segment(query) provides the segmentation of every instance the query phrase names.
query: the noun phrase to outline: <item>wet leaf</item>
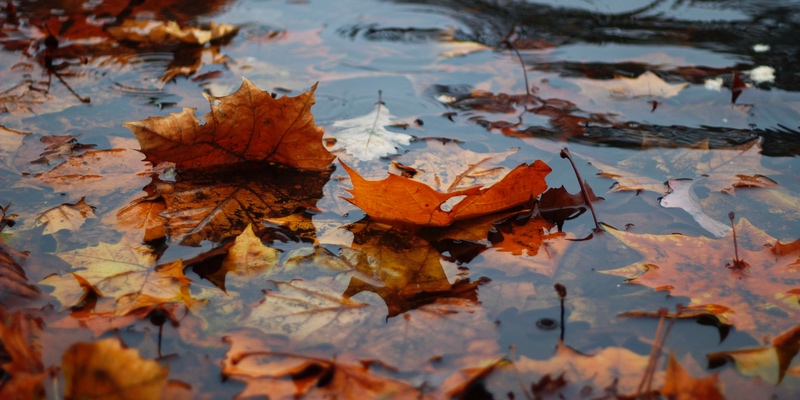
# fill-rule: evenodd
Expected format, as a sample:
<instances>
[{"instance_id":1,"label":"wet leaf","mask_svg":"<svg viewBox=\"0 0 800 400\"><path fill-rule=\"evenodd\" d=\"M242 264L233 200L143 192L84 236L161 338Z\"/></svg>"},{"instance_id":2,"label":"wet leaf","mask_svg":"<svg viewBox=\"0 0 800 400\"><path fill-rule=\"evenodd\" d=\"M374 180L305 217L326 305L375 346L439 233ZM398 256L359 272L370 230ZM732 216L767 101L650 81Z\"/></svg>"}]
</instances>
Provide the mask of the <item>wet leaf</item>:
<instances>
[{"instance_id":1,"label":"wet leaf","mask_svg":"<svg viewBox=\"0 0 800 400\"><path fill-rule=\"evenodd\" d=\"M745 219L741 219L736 227L740 258L750 264L751 268L747 270L726 267L734 257L732 233L720 239L684 236L679 234L667 235L636 234L607 228L610 234L641 254L645 260L621 268L603 272L629 278L628 282L668 291L674 296L688 296L691 300L691 305L716 305L719 310L731 310L730 320L736 328L756 335L783 330L791 326L793 319L800 314L800 272L797 267L800 250L800 241L783 244L752 225Z\"/></svg>"},{"instance_id":2,"label":"wet leaf","mask_svg":"<svg viewBox=\"0 0 800 400\"><path fill-rule=\"evenodd\" d=\"M563 379L567 383L556 388L558 393L567 398L579 398L589 395L593 398L614 390L614 394L625 396L637 394L637 389L645 372L649 357L645 355L640 355L621 347L608 347L594 354L584 354L560 342L553 356L545 360L534 360L524 356L510 364L499 367L485 379L485 385L490 393L503 394L510 392L514 393L516 398L525 398L531 385L541 384L547 376L551 380ZM652 385L659 387L663 378L663 372L656 372Z\"/></svg>"},{"instance_id":3,"label":"wet leaf","mask_svg":"<svg viewBox=\"0 0 800 400\"><path fill-rule=\"evenodd\" d=\"M0 168L8 172L16 174L18 172L14 166L14 158L18 149L22 144L24 138L31 134L28 132L23 132L7 128L4 126L0 125Z\"/></svg>"},{"instance_id":4,"label":"wet leaf","mask_svg":"<svg viewBox=\"0 0 800 400\"><path fill-rule=\"evenodd\" d=\"M800 326L795 326L772 340L772 345L766 347L711 353L707 355L710 367L717 367L731 361L739 372L746 376L757 376L774 385L778 385L783 379L794 358L800 350Z\"/></svg>"},{"instance_id":5,"label":"wet leaf","mask_svg":"<svg viewBox=\"0 0 800 400\"><path fill-rule=\"evenodd\" d=\"M53 208L42 213L36 220L37 223L46 225L44 231L46 233L53 234L63 229L71 231L78 231L88 218L95 218L94 209L96 208L86 203L82 197L79 202L74 204L67 203Z\"/></svg>"},{"instance_id":6,"label":"wet leaf","mask_svg":"<svg viewBox=\"0 0 800 400\"><path fill-rule=\"evenodd\" d=\"M712 400L723 400L726 398L722 394L719 386L718 375L714 374L704 378L696 378L690 375L681 365L677 360L671 351L667 365L666 374L664 378L664 384L660 391L660 393L670 399L679 400L707 399Z\"/></svg>"},{"instance_id":7,"label":"wet leaf","mask_svg":"<svg viewBox=\"0 0 800 400\"><path fill-rule=\"evenodd\" d=\"M412 136L405 134L390 131L385 127L391 125L394 117L386 106L379 102L373 111L365 115L351 119L335 121L333 125L331 134L337 141L331 149L332 151L343 149L348 153L360 160L367 161L395 153L397 147L409 144Z\"/></svg>"},{"instance_id":8,"label":"wet leaf","mask_svg":"<svg viewBox=\"0 0 800 400\"><path fill-rule=\"evenodd\" d=\"M136 349L124 349L118 339L110 338L91 343L74 343L64 354L61 365L65 380L65 390L64 394L67 399L132 399L159 398L162 390L166 384L169 368L160 366L156 361L143 359Z\"/></svg>"},{"instance_id":9,"label":"wet leaf","mask_svg":"<svg viewBox=\"0 0 800 400\"><path fill-rule=\"evenodd\" d=\"M202 45L212 41L235 35L239 27L227 24L218 24L212 21L206 29L194 27L181 28L177 22L169 21L125 20L118 26L107 29L107 32L117 40L126 40L136 42L146 42L159 44L172 41L179 41L184 43Z\"/></svg>"},{"instance_id":10,"label":"wet leaf","mask_svg":"<svg viewBox=\"0 0 800 400\"><path fill-rule=\"evenodd\" d=\"M4 307L0 306L0 370L4 375L2 384L0 384L0 397L6 399L46 399L43 379L47 376L42 361L42 351L40 337L42 333L43 323L41 319L32 317L21 312L15 312L8 315Z\"/></svg>"},{"instance_id":11,"label":"wet leaf","mask_svg":"<svg viewBox=\"0 0 800 400\"><path fill-rule=\"evenodd\" d=\"M156 163L166 161L174 163L180 171L232 164L248 161L268 161L308 170L326 170L334 158L322 144L323 129L315 125L310 109L315 102L314 97L315 85L308 91L296 97L275 99L267 92L261 90L245 78L240 88L233 94L222 97L206 96L211 106L211 111L205 115L205 124L201 125L195 116L193 109L186 108L180 113L174 113L167 117L151 117L146 120L126 123L140 142L142 151L147 156L146 160Z\"/></svg>"},{"instance_id":12,"label":"wet leaf","mask_svg":"<svg viewBox=\"0 0 800 400\"><path fill-rule=\"evenodd\" d=\"M72 306L83 300L87 282L97 294L115 299L117 315L124 315L137 309L165 303L180 302L191 304L192 301L188 291L189 279L184 275L182 262L178 260L164 265L154 266L156 256L149 248L122 240L115 244L100 243L96 246L59 254L58 256L72 265L72 274L79 284L70 286L73 290L55 292L64 307ZM63 278L55 275L43 280L40 284L55 286L63 285Z\"/></svg>"},{"instance_id":13,"label":"wet leaf","mask_svg":"<svg viewBox=\"0 0 800 400\"><path fill-rule=\"evenodd\" d=\"M27 258L27 254L18 251L0 242L0 306L11 308L28 304L41 297L41 293L38 288L28 283L28 279L22 266Z\"/></svg>"},{"instance_id":14,"label":"wet leaf","mask_svg":"<svg viewBox=\"0 0 800 400\"><path fill-rule=\"evenodd\" d=\"M426 241L410 232L379 223L356 223L347 228L355 235L351 249L343 249L339 252L345 260L364 275L353 277L344 293L347 298L367 290L376 293L384 300L388 309L388 316L392 317L412 309L435 302L437 298L453 297L477 300L477 286L484 281L471 282L467 280L450 281L441 264L442 260L441 254Z\"/></svg>"},{"instance_id":15,"label":"wet leaf","mask_svg":"<svg viewBox=\"0 0 800 400\"><path fill-rule=\"evenodd\" d=\"M341 163L350 176L354 188L350 192L353 197L347 200L366 212L369 216L378 220L399 222L421 226L447 226L458 220L466 219L498 212L523 204L540 195L546 188L544 177L552 170L543 162L538 160L531 164L523 164L512 170L499 182L488 188L477 187L445 193L439 192L422 183L392 174L380 181L367 181L346 164Z\"/></svg>"},{"instance_id":16,"label":"wet leaf","mask_svg":"<svg viewBox=\"0 0 800 400\"><path fill-rule=\"evenodd\" d=\"M339 397L351 399L384 398L384 397L425 399L429 398L421 389L371 372L369 364L365 363L351 364L293 354L276 349L271 352L259 341L242 335L223 338L232 345L223 362L222 373L227 377L243 381L248 385L238 396L244 398L264 396L274 399L318 398Z\"/></svg>"},{"instance_id":17,"label":"wet leaf","mask_svg":"<svg viewBox=\"0 0 800 400\"><path fill-rule=\"evenodd\" d=\"M226 279L235 279L240 281L255 280L263 282L265 277L273 273L276 267L280 253L277 249L264 245L261 240L253 231L251 223L236 239L222 263L222 268L226 273Z\"/></svg>"},{"instance_id":18,"label":"wet leaf","mask_svg":"<svg viewBox=\"0 0 800 400\"><path fill-rule=\"evenodd\" d=\"M776 182L766 176L778 173L761 166L761 140L755 140L735 147L723 149L710 149L708 138L686 148L673 149L662 153L653 151L642 152L613 166L594 161L591 163L602 171L599 176L607 177L618 181L612 189L617 191L632 190L645 190L664 193L663 183L668 179L676 179L687 178L696 180L714 191L720 191L732 194L736 187L768 187L777 186ZM656 167L657 175L643 175L638 171L649 171Z\"/></svg>"},{"instance_id":19,"label":"wet leaf","mask_svg":"<svg viewBox=\"0 0 800 400\"><path fill-rule=\"evenodd\" d=\"M583 94L596 99L610 98L615 99L627 99L641 97L649 97L668 98L673 97L679 94L681 90L688 86L688 83L676 84L670 84L666 82L657 75L650 71L647 71L635 78L628 78L619 76L612 80L578 79L572 80L580 86Z\"/></svg>"}]
</instances>

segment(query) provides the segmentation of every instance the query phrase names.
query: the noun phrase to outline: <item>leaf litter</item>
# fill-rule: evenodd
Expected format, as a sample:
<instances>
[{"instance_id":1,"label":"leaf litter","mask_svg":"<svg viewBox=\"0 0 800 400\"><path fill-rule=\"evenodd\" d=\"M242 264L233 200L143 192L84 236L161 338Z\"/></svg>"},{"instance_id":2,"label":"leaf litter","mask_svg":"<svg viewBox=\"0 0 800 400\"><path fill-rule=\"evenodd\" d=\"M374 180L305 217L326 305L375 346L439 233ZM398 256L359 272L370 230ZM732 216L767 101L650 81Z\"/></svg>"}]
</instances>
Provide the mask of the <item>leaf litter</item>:
<instances>
[{"instance_id":1,"label":"leaf litter","mask_svg":"<svg viewBox=\"0 0 800 400\"><path fill-rule=\"evenodd\" d=\"M59 374L66 383L64 397L155 397L201 389L204 383L168 381L170 358L160 357L163 330L174 329L164 337L188 346L216 351L224 376L247 384L238 396L311 397L315 396L433 398L473 395L478 384L499 394L519 389L522 395L600 395L615 398L641 393L642 372L656 392L668 397L722 396L716 376L692 380L671 354L665 367L614 342L583 352L565 344L563 316L561 338L549 360L503 355L494 315L511 310L539 312L528 307L539 283L562 277L579 283L568 247L576 243L569 225L599 199L592 193L577 195L551 188L545 179L553 166L538 160L512 169L502 164L512 152L473 152L428 140L428 148L378 161L410 145L410 136L384 130L393 116L379 103L374 112L331 128L358 129L351 143L339 136L337 145L369 164L341 164L352 180L350 201L368 214L366 221L344 221L332 211L315 208L331 185L346 186L346 181L330 180L333 159L310 112L316 86L299 96L278 98L245 80L236 94L220 97L207 95L212 110L201 124L193 110L126 123L139 140L144 157L122 145L99 151L78 143L73 136L43 136L52 142L33 143L34 135L7 129L1 137L4 190L56 190L69 198L43 206L22 208L20 222L4 205L0 241L24 245L34 235L103 230L113 235L98 242L91 235L77 242L55 237L58 246L31 256L0 242L3 294L0 305L5 380L0 388L3 394L40 396L46 381ZM741 373L777 384L789 373L796 353L796 329L785 321L797 312L797 282L793 282L795 242L781 242L743 220L737 227L741 246L731 257L728 227L713 221L699 205L698 188L733 194L745 186L787 193L774 179L783 175L762 165L761 140L733 148L711 148L707 142L613 165L594 164L619 183L614 189L664 192L667 178L673 191L660 204L682 208L719 240L671 235L645 235L606 228L606 232L647 259L612 272L684 298L703 315L714 315L754 339L782 333L768 347L708 354L715 365L731 361ZM235 26L211 23L208 29L191 27L176 13L176 21L131 20L115 9L107 15L119 15L114 26L86 24L79 16L47 20L42 66L64 83L71 66L58 62L78 59L79 51L67 39L103 38L86 47L90 55L105 54L113 40L141 43L142 49L182 46L202 47L222 58L218 45L238 34ZM610 117L584 113L568 100L536 98L535 86L521 96L479 91L447 104L455 109L500 113L520 111L543 116L573 138L592 132L590 124L618 126ZM616 100L656 99L652 105L680 96L689 83L669 84L649 70L635 79L575 79L585 97ZM51 354L45 364L39 351L41 330L94 333L93 344L72 339L59 368ZM539 131L520 123L491 122L479 116L469 120L508 136L529 137ZM145 340L137 352L134 325L145 320L158 327L158 359ZM204 248L187 263L162 251L178 244ZM541 39L506 39L521 50L540 50L557 46ZM164 76L194 75L203 64L170 67ZM27 281L25 270L58 272L35 284ZM43 299L62 309L6 311L36 304ZM381 182L363 179L356 170L368 173L391 174ZM708 260L687 259L684 248L694 246ZM320 230L323 218L302 216L310 211L332 222L332 229ZM135 367L124 375L109 360ZM127 327L127 332L110 339L111 331ZM499 379L511 370L518 382ZM15 13L10 2L5 13L10 22ZM173 165L178 175L160 174ZM467 58L478 55L468 50L457 55ZM378 136L391 139L375 147Z\"/></svg>"}]
</instances>

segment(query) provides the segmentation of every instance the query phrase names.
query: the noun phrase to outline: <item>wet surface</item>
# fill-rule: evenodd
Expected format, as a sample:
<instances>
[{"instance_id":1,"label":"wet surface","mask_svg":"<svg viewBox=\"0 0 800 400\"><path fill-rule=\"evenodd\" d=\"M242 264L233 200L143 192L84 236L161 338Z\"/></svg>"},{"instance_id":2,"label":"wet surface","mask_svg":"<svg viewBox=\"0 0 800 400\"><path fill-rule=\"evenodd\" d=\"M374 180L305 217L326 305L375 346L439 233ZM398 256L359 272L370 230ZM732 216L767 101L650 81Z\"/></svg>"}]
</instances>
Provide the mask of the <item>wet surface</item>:
<instances>
[{"instance_id":1,"label":"wet surface","mask_svg":"<svg viewBox=\"0 0 800 400\"><path fill-rule=\"evenodd\" d=\"M238 1L170 2L16 3L16 23L7 7L0 37L0 126L41 136L75 135L77 142L96 145L96 150L137 149L139 145L123 123L178 112L189 106L199 119L211 108L203 95L224 96L237 90L244 76L261 89L295 97L319 81L313 113L316 123L330 132L334 122L368 114L380 99L403 126L388 129L421 138L459 140L461 148L483 153L520 149L502 163L507 167L540 159L552 167L547 184L578 194L579 187L571 166L558 153L568 146L585 181L602 200L594 204L600 220L607 225L643 234L713 237L684 210L659 207L659 201L670 189L621 191L615 179L599 175L607 165L660 182L688 177L699 182L692 193L707 216L727 225L729 211L784 242L800 239L800 160L800 58L798 1L446 1ZM342 200L349 182L341 168L313 182L314 195L299 203L237 221L235 233L201 225L215 234L181 241L174 226L155 241L140 239L157 253L159 265L183 258L194 296L215 305L181 322L201 338L164 327L163 351L154 351L154 329L142 321L114 327L121 338L151 359L170 352L171 379L185 380L198 393L229 397L243 389L236 379L219 382L222 339L242 323L233 316L263 299L262 289L288 292L295 279L331 282L320 294L345 293L369 306L370 312L346 309L351 326L342 327L371 348L367 351L291 329L250 317L244 325L284 340L300 355L336 358L341 353L394 365L393 376L417 387L441 385L447 374L478 362L465 343L476 338L490 342L479 352L484 361L507 353L541 360L551 357L559 337L559 299L551 289L556 281L567 286L566 343L587 354L615 346L648 355L658 319L617 317L637 305L651 310L689 303L690 299L623 282L622 277L597 273L641 261L643 257L608 234L593 234L594 222L586 208L557 223L570 241L549 274L540 273L535 254L500 257L488 242L451 243L412 233L358 225L364 213ZM40 258L28 276L39 279L65 268L54 255L93 246L114 236L121 209L154 201L154 195L188 184L133 157L124 171L101 170L127 183L105 191L85 181L52 183L19 167L30 161L0 146L0 207L10 203L17 224L3 228L3 242ZM278 248L283 261L305 266L268 278L282 283L245 284L220 273L221 251L251 222L294 215L306 206L312 211L306 231L281 232L267 221L264 239ZM102 33L128 16L199 26L213 22L239 25L237 34L202 45L108 40ZM676 324L664 346L685 359L704 364L705 354L764 345L782 331L756 332L734 329L721 340L719 328L684 319ZM425 249L419 274L402 282L424 288L381 287L380 261L396 262L367 239L344 245L341 238L311 247L310 243L345 225L346 235L375 229L387 241L396 236ZM775 182L769 188L735 186L724 192L709 184L716 170L680 167L671 155L704 151L698 163L757 142L749 161L734 160ZM86 195L99 217L68 237L43 233L35 221L40 213L64 203L76 203ZM723 379L725 386L763 397L790 398L800 392L800 380L790 373L775 387L737 373L728 365ZM411 350L404 359L398 334L409 343L424 343L427 335L455 337L455 345L432 367L423 360L427 346ZM67 310L50 317L76 341L93 336L66 322ZM385 174L386 158L357 163L358 170ZM358 266L349 285L333 258ZM400 148L398 153L421 154L428 144L420 139ZM43 172L86 150L69 148ZM471 301L467 311L436 299ZM187 209L163 211L172 219L186 218ZM242 296L234 300L223 295L225 282ZM430 314L441 328L423 331ZM56 364L59 357L54 349L47 357ZM301 185L291 185L281 192L298 191ZM519 292L512 300L501 292ZM695 365L694 375L707 370Z\"/></svg>"}]
</instances>

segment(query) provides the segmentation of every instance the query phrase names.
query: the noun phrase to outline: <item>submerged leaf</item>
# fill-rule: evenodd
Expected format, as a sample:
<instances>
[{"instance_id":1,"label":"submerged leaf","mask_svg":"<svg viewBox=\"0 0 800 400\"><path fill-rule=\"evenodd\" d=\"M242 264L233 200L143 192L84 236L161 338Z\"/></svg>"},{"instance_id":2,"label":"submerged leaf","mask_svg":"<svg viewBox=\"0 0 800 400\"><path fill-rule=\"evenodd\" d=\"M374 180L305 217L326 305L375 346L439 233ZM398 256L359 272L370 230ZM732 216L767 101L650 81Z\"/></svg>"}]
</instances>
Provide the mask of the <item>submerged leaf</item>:
<instances>
[{"instance_id":1,"label":"submerged leaf","mask_svg":"<svg viewBox=\"0 0 800 400\"><path fill-rule=\"evenodd\" d=\"M69 399L107 399L111 400L140 399L160 399L161 391L166 384L169 368L160 366L156 361L142 359L137 349L124 349L118 339L110 338L91 343L74 343L64 354L61 365L65 379L65 397Z\"/></svg>"},{"instance_id":2,"label":"submerged leaf","mask_svg":"<svg viewBox=\"0 0 800 400\"><path fill-rule=\"evenodd\" d=\"M718 305L731 310L730 319L736 328L756 335L788 328L800 314L800 271L797 267L800 254L800 241L783 244L752 225L745 219L741 219L736 227L740 258L753 266L748 270L732 269L726 266L735 257L732 233L718 240L701 237L690 237L677 234L669 235L636 234L607 228L610 234L643 255L644 261L613 270L602 272L629 278L627 282L644 285L660 290L667 290L674 296L687 296L691 298L691 305Z\"/></svg>"}]
</instances>

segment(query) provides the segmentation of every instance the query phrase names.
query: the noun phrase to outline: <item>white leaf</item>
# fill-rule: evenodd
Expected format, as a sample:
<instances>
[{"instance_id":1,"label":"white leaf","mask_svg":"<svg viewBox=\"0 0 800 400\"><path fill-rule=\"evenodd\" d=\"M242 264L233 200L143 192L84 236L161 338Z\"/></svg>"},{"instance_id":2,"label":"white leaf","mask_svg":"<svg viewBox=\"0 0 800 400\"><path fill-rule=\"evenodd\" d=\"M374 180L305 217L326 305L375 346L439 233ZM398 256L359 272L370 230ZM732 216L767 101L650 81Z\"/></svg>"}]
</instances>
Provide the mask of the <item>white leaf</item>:
<instances>
[{"instance_id":1,"label":"white leaf","mask_svg":"<svg viewBox=\"0 0 800 400\"><path fill-rule=\"evenodd\" d=\"M392 124L391 119L395 117L390 114L389 109L384 105L378 104L374 110L368 114L351 119L334 122L332 136L336 137L336 143L332 150L343 149L360 160L366 161L394 153L399 145L409 145L412 136L405 134L388 131L385 126Z\"/></svg>"}]
</instances>

